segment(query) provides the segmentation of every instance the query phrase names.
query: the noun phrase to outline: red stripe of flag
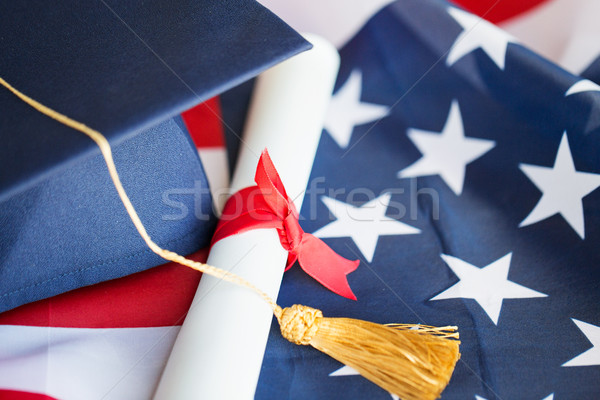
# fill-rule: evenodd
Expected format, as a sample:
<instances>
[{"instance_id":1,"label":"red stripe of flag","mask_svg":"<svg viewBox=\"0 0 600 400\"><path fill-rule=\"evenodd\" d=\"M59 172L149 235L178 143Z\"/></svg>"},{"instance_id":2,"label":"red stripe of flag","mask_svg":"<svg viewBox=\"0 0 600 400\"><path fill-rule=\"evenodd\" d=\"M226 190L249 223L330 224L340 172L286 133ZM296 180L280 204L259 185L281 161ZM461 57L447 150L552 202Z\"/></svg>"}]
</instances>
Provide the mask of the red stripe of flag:
<instances>
[{"instance_id":1,"label":"red stripe of flag","mask_svg":"<svg viewBox=\"0 0 600 400\"><path fill-rule=\"evenodd\" d=\"M118 328L151 327L181 325L197 288L201 274L189 268L173 263L169 263L148 270L121 278L82 288L47 299L25 305L0 315L0 325L17 325L85 328ZM188 257L197 261L205 261L208 253L207 248Z\"/></svg>"},{"instance_id":2,"label":"red stripe of flag","mask_svg":"<svg viewBox=\"0 0 600 400\"><path fill-rule=\"evenodd\" d=\"M221 117L221 111L220 102L218 97L214 97L182 113L182 117L187 128L197 148L214 147L225 147L225 143Z\"/></svg>"},{"instance_id":3,"label":"red stripe of flag","mask_svg":"<svg viewBox=\"0 0 600 400\"><path fill-rule=\"evenodd\" d=\"M56 400L55 398L42 394L26 392L10 390L4 390L0 389L0 400Z\"/></svg>"},{"instance_id":4,"label":"red stripe of flag","mask_svg":"<svg viewBox=\"0 0 600 400\"><path fill-rule=\"evenodd\" d=\"M468 10L494 23L499 23L521 14L532 9L540 4L548 2L550 0L450 0Z\"/></svg>"}]
</instances>

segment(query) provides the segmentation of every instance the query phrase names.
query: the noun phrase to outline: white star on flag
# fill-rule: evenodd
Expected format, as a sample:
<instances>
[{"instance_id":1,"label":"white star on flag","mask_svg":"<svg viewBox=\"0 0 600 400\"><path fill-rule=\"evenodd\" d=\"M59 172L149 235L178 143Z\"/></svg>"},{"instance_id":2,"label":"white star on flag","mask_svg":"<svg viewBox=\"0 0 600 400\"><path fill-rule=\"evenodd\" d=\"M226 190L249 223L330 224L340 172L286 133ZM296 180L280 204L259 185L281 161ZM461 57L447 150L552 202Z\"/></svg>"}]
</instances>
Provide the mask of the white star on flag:
<instances>
[{"instance_id":1,"label":"white star on flag","mask_svg":"<svg viewBox=\"0 0 600 400\"><path fill-rule=\"evenodd\" d=\"M573 84L565 93L565 97L575 95L581 93L592 92L594 96L593 100L598 106L600 103L600 97L597 95L600 94L600 85L587 79L582 79ZM589 117L585 128L583 133L588 133L596 129L600 126L600 114L595 109Z\"/></svg>"},{"instance_id":2,"label":"white star on flag","mask_svg":"<svg viewBox=\"0 0 600 400\"><path fill-rule=\"evenodd\" d=\"M543 220L556 214L560 214L582 239L585 239L583 198L600 186L600 174L576 171L571 153L566 132L562 136L553 168L526 164L520 164L520 168L537 187L543 193L541 198L527 217L520 223L519 227L527 226Z\"/></svg>"},{"instance_id":3,"label":"white star on flag","mask_svg":"<svg viewBox=\"0 0 600 400\"><path fill-rule=\"evenodd\" d=\"M516 39L504 31L492 24L474 15L453 7L449 7L448 12L463 29L456 39L449 52L445 63L450 66L467 54L479 48L483 50L501 70L504 70L508 43L517 43Z\"/></svg>"},{"instance_id":4,"label":"white star on flag","mask_svg":"<svg viewBox=\"0 0 600 400\"><path fill-rule=\"evenodd\" d=\"M597 326L581 321L572 318L572 320L592 344L593 347L562 365L564 367L589 366L600 365L600 326Z\"/></svg>"},{"instance_id":5,"label":"white star on flag","mask_svg":"<svg viewBox=\"0 0 600 400\"><path fill-rule=\"evenodd\" d=\"M324 196L320 198L334 216L336 220L322 227L312 234L320 238L329 238L350 237L368 262L372 261L379 237L385 235L395 235L418 234L420 230L385 215L391 199L391 194L386 193L358 207Z\"/></svg>"},{"instance_id":6,"label":"white star on flag","mask_svg":"<svg viewBox=\"0 0 600 400\"><path fill-rule=\"evenodd\" d=\"M600 91L600 85L597 84L587 79L582 79L584 80L580 80L571 86L566 92L565 97L579 93L591 91Z\"/></svg>"},{"instance_id":7,"label":"white star on flag","mask_svg":"<svg viewBox=\"0 0 600 400\"><path fill-rule=\"evenodd\" d=\"M349 145L352 133L355 126L377 121L389 114L389 107L360 101L362 89L362 74L360 70L354 69L349 77L332 98L329 106L324 124L326 130L341 148L345 148Z\"/></svg>"},{"instance_id":8,"label":"white star on flag","mask_svg":"<svg viewBox=\"0 0 600 400\"><path fill-rule=\"evenodd\" d=\"M441 133L412 128L408 128L408 137L423 155L419 160L397 173L399 178L413 177L433 175L439 175L453 191L456 195L460 195L463 189L465 176L466 165L481 157L495 146L495 142L491 140L465 137L462 119L458 102L454 100L451 105L448 117Z\"/></svg>"},{"instance_id":9,"label":"white star on flag","mask_svg":"<svg viewBox=\"0 0 600 400\"><path fill-rule=\"evenodd\" d=\"M355 370L355 369L348 366L344 366L329 374L330 377L341 376L360 376L359 372ZM400 400L399 396L398 396L394 394L390 393L392 399L395 400Z\"/></svg>"},{"instance_id":10,"label":"white star on flag","mask_svg":"<svg viewBox=\"0 0 600 400\"><path fill-rule=\"evenodd\" d=\"M474 299L483 309L495 325L497 325L504 299L518 299L542 297L547 297L547 295L528 288L508 280L508 275L512 254L510 253L482 268L477 267L458 258L444 254L440 255L446 263L459 278L459 282L431 299L429 301L460 298Z\"/></svg>"}]
</instances>

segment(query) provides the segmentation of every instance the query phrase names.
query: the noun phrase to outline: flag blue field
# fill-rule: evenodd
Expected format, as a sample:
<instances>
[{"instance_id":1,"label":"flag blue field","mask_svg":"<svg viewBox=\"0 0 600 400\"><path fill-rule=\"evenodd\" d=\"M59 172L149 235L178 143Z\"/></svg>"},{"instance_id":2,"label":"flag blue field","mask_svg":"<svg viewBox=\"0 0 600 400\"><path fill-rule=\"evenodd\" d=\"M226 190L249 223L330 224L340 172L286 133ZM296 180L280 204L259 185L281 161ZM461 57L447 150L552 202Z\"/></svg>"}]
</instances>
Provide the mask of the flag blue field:
<instances>
[{"instance_id":1,"label":"flag blue field","mask_svg":"<svg viewBox=\"0 0 600 400\"><path fill-rule=\"evenodd\" d=\"M278 301L283 306L299 303L321 308L326 316L344 316L384 323L393 322L459 326L462 356L443 399L594 399L600 394L600 143L600 86L566 72L519 44L518 40L485 21L439 0L405 0L392 4L373 17L341 50L341 69L301 214L302 229L324 239L338 254L361 261L360 267L347 278L359 301L349 301L324 290L293 267L285 276ZM257 399L395 398L356 374L353 370L311 348L290 346L273 325L256 394Z\"/></svg>"}]
</instances>

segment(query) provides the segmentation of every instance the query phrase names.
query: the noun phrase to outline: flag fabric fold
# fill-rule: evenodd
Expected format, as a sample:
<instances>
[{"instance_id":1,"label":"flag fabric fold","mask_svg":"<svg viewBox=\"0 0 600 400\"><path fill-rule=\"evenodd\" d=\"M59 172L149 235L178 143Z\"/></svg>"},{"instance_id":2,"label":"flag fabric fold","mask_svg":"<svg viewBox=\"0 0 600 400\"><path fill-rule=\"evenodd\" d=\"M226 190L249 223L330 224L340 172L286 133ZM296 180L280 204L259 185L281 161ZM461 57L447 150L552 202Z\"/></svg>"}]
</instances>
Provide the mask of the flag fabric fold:
<instances>
[{"instance_id":1,"label":"flag fabric fold","mask_svg":"<svg viewBox=\"0 0 600 400\"><path fill-rule=\"evenodd\" d=\"M59 400L96 399L149 399L152 395L181 325L195 293L201 273L170 263L122 278L79 289L48 299L43 300L0 314L0 398L8 400L26 400L33 392ZM189 256L195 260L205 262L208 252L204 250Z\"/></svg>"}]
</instances>

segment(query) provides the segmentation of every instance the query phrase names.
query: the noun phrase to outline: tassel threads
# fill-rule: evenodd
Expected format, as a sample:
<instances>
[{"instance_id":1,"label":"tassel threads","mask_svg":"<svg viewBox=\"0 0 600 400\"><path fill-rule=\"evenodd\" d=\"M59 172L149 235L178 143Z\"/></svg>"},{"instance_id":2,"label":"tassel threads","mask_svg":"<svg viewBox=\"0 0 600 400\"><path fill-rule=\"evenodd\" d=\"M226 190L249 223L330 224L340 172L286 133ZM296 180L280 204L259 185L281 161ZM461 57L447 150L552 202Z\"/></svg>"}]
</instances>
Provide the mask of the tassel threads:
<instances>
[{"instance_id":1,"label":"tassel threads","mask_svg":"<svg viewBox=\"0 0 600 400\"><path fill-rule=\"evenodd\" d=\"M284 337L295 344L310 345L357 371L366 378L389 392L397 395L404 400L437 399L449 381L456 363L460 357L457 327L438 328L429 326L402 324L382 325L349 318L324 318L320 310L300 305L294 305L284 309L276 309L275 314L280 324L281 332Z\"/></svg>"}]
</instances>

